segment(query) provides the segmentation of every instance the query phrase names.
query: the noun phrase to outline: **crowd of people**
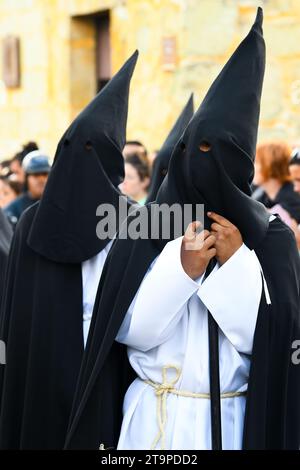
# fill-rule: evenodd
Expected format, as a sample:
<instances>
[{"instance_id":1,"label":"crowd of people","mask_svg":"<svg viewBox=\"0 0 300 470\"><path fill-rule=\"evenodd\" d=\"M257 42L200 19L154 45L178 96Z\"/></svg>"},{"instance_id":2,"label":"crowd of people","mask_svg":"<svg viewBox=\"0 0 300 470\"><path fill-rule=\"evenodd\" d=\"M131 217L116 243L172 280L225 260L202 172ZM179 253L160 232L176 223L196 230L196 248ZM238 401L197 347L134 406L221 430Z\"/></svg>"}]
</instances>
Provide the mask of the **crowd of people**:
<instances>
[{"instance_id":1,"label":"crowd of people","mask_svg":"<svg viewBox=\"0 0 300 470\"><path fill-rule=\"evenodd\" d=\"M263 36L263 11L259 8L249 33L234 52L212 84L196 112L191 94L153 159L140 141L125 141L130 85L138 57L137 51L63 132L51 166L47 155L31 141L10 161L3 162L1 167L0 252L0 280L1 284L0 339L6 346L6 362L0 369L0 449L58 449L183 450L300 449L300 351L296 351L300 336L300 151L283 142L256 143L265 66L265 44ZM157 208L169 207L168 232L165 237L158 218L153 217ZM112 224L105 213L109 205L118 216L124 206L128 209L127 218ZM143 237L132 236L132 228L142 226ZM179 223L173 206L181 208ZM202 221L198 215L198 206L204 208Z\"/></svg>"},{"instance_id":2,"label":"crowd of people","mask_svg":"<svg viewBox=\"0 0 300 470\"><path fill-rule=\"evenodd\" d=\"M254 199L263 203L270 213L278 214L285 223L294 231L299 249L300 248L300 148L293 147L283 140L261 142L257 147L255 163L255 172L252 186ZM25 209L40 199L43 193L51 167L51 159L39 150L36 142L28 142L11 160L3 160L0 164L0 205L10 222L14 226ZM125 167L125 177L119 187L122 193L141 205L146 204L150 188L155 182L151 181L152 167L159 166L160 184L167 173L168 161L162 163L165 159L163 150L154 152L150 157L146 148L139 140L132 140L126 142L123 152Z\"/></svg>"},{"instance_id":3,"label":"crowd of people","mask_svg":"<svg viewBox=\"0 0 300 470\"><path fill-rule=\"evenodd\" d=\"M23 149L19 152L10 160L6 160L0 164L0 206L12 225L16 225L22 213L29 207L40 199L43 193L51 167L49 157L40 151L35 142L29 142L23 146Z\"/></svg>"}]
</instances>

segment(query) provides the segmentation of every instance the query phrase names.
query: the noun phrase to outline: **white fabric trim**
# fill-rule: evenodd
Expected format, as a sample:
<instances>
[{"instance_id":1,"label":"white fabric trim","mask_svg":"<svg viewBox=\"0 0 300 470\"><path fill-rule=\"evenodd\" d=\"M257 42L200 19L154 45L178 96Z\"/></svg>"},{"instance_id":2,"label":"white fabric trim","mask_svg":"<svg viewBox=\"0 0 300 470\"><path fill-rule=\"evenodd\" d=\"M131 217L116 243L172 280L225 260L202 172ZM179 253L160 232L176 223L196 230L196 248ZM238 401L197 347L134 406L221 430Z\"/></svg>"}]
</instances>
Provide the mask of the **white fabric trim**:
<instances>
[{"instance_id":1,"label":"white fabric trim","mask_svg":"<svg viewBox=\"0 0 300 470\"><path fill-rule=\"evenodd\" d=\"M223 332L238 351L251 355L254 334L262 290L261 268L255 252L243 244L231 257L228 261L218 268L218 265L199 288L198 295L213 316Z\"/></svg>"},{"instance_id":2,"label":"white fabric trim","mask_svg":"<svg viewBox=\"0 0 300 470\"><path fill-rule=\"evenodd\" d=\"M100 279L105 262L113 241L110 241L101 252L92 258L82 263L82 273L83 317L83 333L84 347L86 346L94 305L97 291Z\"/></svg>"}]
</instances>

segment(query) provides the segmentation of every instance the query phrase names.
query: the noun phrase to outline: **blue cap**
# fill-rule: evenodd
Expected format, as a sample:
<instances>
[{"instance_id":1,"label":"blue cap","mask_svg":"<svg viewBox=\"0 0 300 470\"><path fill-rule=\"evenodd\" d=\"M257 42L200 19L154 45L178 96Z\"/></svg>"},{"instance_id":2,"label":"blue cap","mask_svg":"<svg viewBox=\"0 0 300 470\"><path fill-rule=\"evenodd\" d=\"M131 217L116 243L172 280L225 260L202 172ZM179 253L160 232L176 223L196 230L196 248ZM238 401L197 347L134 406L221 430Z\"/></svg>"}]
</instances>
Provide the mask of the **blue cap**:
<instances>
[{"instance_id":1,"label":"blue cap","mask_svg":"<svg viewBox=\"0 0 300 470\"><path fill-rule=\"evenodd\" d=\"M49 173L51 169L51 166L49 162L49 157L43 153L39 150L35 150L27 154L23 160L22 165L22 166L26 174L30 174Z\"/></svg>"}]
</instances>

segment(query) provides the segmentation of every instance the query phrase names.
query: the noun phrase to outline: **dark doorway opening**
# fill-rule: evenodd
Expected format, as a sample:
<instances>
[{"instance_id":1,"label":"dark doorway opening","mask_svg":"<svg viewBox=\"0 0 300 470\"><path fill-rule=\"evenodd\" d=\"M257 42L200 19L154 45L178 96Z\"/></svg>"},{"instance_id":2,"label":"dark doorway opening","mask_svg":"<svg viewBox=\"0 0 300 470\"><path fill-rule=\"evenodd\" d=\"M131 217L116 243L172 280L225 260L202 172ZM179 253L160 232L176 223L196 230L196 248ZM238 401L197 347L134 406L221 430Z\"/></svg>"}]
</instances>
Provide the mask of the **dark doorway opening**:
<instances>
[{"instance_id":1,"label":"dark doorway opening","mask_svg":"<svg viewBox=\"0 0 300 470\"><path fill-rule=\"evenodd\" d=\"M110 18L109 11L105 11L97 16L95 19L96 23L96 63L97 85L97 93L107 84L111 77L111 55L110 32Z\"/></svg>"}]
</instances>

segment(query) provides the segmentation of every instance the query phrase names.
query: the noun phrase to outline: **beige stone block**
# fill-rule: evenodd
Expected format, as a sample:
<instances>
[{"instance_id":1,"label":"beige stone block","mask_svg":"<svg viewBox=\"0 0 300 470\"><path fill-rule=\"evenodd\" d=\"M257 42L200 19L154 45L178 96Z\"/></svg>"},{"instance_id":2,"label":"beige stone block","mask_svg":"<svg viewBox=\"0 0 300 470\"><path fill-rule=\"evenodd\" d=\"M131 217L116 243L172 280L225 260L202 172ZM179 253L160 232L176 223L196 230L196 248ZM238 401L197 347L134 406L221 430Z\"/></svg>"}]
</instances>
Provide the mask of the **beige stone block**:
<instances>
[{"instance_id":1,"label":"beige stone block","mask_svg":"<svg viewBox=\"0 0 300 470\"><path fill-rule=\"evenodd\" d=\"M282 112L284 103L282 95L283 93L283 87L281 70L280 65L277 61L274 60L267 62L264 81L263 88L261 106L261 120L270 121L276 120L277 116Z\"/></svg>"},{"instance_id":2,"label":"beige stone block","mask_svg":"<svg viewBox=\"0 0 300 470\"><path fill-rule=\"evenodd\" d=\"M67 10L68 14L73 15L85 15L94 13L98 12L102 10L107 10L112 8L119 3L118 0L79 0L65 0L65 6L64 10Z\"/></svg>"},{"instance_id":3,"label":"beige stone block","mask_svg":"<svg viewBox=\"0 0 300 470\"><path fill-rule=\"evenodd\" d=\"M43 34L35 33L36 34L24 35L22 36L21 45L21 50L22 64L24 73L30 72L31 69L48 69L50 63L49 50L50 41L44 33Z\"/></svg>"},{"instance_id":4,"label":"beige stone block","mask_svg":"<svg viewBox=\"0 0 300 470\"><path fill-rule=\"evenodd\" d=\"M18 137L20 121L20 114L18 109L9 104L9 105L2 108L0 115L0 135L1 143L11 139ZM5 149L5 146L2 147Z\"/></svg>"},{"instance_id":5,"label":"beige stone block","mask_svg":"<svg viewBox=\"0 0 300 470\"><path fill-rule=\"evenodd\" d=\"M37 69L29 69L28 72L23 73L21 87L19 93L14 93L12 97L12 101L13 105L17 107L24 108L28 107L32 108L37 106L38 107L42 105L45 106L49 103L49 76L46 69L45 71Z\"/></svg>"},{"instance_id":6,"label":"beige stone block","mask_svg":"<svg viewBox=\"0 0 300 470\"><path fill-rule=\"evenodd\" d=\"M296 54L300 54L300 29L299 24L300 20L300 16L296 17L288 16L286 17L280 17L275 21L269 23L265 30L265 37L268 48L268 53L273 55L280 56L289 56L291 57Z\"/></svg>"},{"instance_id":7,"label":"beige stone block","mask_svg":"<svg viewBox=\"0 0 300 470\"><path fill-rule=\"evenodd\" d=\"M234 38L237 25L237 10L226 2L220 1L203 0L200 2L197 0L189 0L183 16L183 28L185 32L185 40L182 46L182 55L195 55L216 56L221 55L229 49Z\"/></svg>"}]
</instances>

